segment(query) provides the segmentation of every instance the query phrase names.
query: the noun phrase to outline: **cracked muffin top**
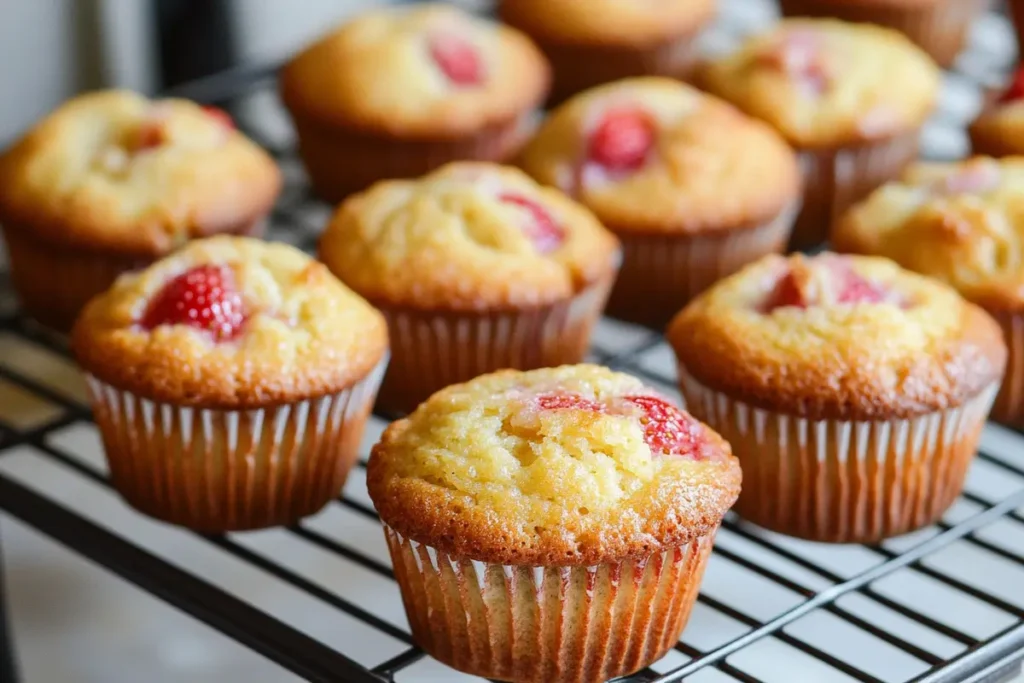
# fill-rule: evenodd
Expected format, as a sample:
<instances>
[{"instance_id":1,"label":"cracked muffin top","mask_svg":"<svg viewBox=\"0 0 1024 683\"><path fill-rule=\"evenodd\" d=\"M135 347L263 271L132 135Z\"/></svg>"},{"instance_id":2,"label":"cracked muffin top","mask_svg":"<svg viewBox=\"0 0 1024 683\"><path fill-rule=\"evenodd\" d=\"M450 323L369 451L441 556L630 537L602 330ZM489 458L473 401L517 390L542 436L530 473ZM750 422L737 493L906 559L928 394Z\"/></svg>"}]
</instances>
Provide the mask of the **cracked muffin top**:
<instances>
[{"instance_id":1,"label":"cracked muffin top","mask_svg":"<svg viewBox=\"0 0 1024 683\"><path fill-rule=\"evenodd\" d=\"M374 303L440 310L490 310L539 306L566 299L618 268L620 253L618 242L589 211L555 189L542 187L518 170L489 163L458 162L415 180L384 181L342 203L321 239L320 257L345 283Z\"/></svg>"},{"instance_id":2,"label":"cracked muffin top","mask_svg":"<svg viewBox=\"0 0 1024 683\"><path fill-rule=\"evenodd\" d=\"M279 171L270 156L236 130L227 113L178 99L151 100L129 91L101 91L74 98L48 115L0 157L0 219L13 227L24 226L36 238L67 246L109 250L131 255L151 257L163 255L193 238L222 232L241 232L268 213L282 185Z\"/></svg>"},{"instance_id":3,"label":"cracked muffin top","mask_svg":"<svg viewBox=\"0 0 1024 683\"><path fill-rule=\"evenodd\" d=\"M367 473L369 492L384 522L401 534L445 552L503 564L564 565L592 564L642 556L677 546L713 530L739 494L741 472L728 446L718 435L635 378L597 366L583 365L528 371L502 371L447 388L432 396L407 418L391 424L373 450Z\"/></svg>"}]
</instances>

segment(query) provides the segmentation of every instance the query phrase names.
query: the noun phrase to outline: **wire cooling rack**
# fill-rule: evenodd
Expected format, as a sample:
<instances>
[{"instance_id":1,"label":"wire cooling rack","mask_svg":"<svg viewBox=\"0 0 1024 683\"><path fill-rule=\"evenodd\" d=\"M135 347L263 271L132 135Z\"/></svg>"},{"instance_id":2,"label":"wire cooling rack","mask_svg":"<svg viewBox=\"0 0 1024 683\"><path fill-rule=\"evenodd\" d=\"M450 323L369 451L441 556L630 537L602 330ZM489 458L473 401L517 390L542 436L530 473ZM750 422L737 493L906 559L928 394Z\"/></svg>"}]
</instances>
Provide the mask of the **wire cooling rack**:
<instances>
[{"instance_id":1,"label":"wire cooling rack","mask_svg":"<svg viewBox=\"0 0 1024 683\"><path fill-rule=\"evenodd\" d=\"M310 681L419 683L481 680L449 670L413 645L379 524L365 487L365 455L388 421L385 416L373 416L363 443L363 459L351 474L342 495L320 514L292 527L211 537L157 523L130 510L110 487L99 441L86 404L84 388L63 341L20 316L5 280L0 293L0 402L10 407L0 411L0 508ZM727 517L689 625L674 650L629 681L756 682L791 683L1004 681L1019 673L1024 644L1024 435L990 424L962 496L938 525L874 546L814 544L773 534ZM286 174L286 189L272 216L270 237L311 250L332 209L311 197L293 148L290 131L273 91L273 68L228 72L189 86L178 93L231 108L243 129L273 153ZM956 158L967 152L962 127L979 109L983 88L1001 83L1015 56L1012 37L1004 19L991 13L975 25L971 46L946 79L941 109L924 133L924 151L929 158ZM640 376L675 397L673 355L658 333L606 318L597 329L590 359ZM708 41L708 49L718 49L774 20L771 8L761 0L731 0ZM4 644L0 641L0 680L15 679L2 667Z\"/></svg>"}]
</instances>

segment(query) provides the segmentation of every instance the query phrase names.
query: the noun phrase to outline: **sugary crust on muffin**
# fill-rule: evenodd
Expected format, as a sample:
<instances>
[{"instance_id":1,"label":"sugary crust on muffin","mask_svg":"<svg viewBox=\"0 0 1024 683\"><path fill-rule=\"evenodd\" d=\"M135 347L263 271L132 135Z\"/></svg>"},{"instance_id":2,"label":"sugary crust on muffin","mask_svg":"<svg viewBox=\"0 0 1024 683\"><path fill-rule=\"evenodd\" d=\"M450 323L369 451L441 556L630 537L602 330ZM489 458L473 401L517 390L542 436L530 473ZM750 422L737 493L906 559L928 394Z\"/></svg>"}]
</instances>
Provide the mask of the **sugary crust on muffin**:
<instances>
[{"instance_id":1,"label":"sugary crust on muffin","mask_svg":"<svg viewBox=\"0 0 1024 683\"><path fill-rule=\"evenodd\" d=\"M604 403L629 395L654 393L634 378L595 366L580 365L526 372L504 371L441 390L407 418L391 424L373 450L367 473L368 490L383 521L401 534L450 554L488 562L525 565L588 565L641 556L680 545L713 530L739 494L741 472L725 441L701 424L703 461L675 455L652 455L638 417L579 410L538 410L535 396L551 390L568 392Z\"/></svg>"},{"instance_id":2,"label":"sugary crust on muffin","mask_svg":"<svg viewBox=\"0 0 1024 683\"><path fill-rule=\"evenodd\" d=\"M192 102L174 99L152 100L128 91L101 91L70 100L38 124L0 157L0 221L32 230L32 237L67 246L152 257L166 253L194 237L242 229L266 215L280 191L281 177L274 161L251 141ZM158 129L161 142L151 148L132 152L132 139L147 126Z\"/></svg>"},{"instance_id":3,"label":"sugary crust on muffin","mask_svg":"<svg viewBox=\"0 0 1024 683\"><path fill-rule=\"evenodd\" d=\"M519 31L472 16L446 4L434 3L412 8L392 8L366 13L333 31L292 59L284 68L279 82L283 99L293 115L324 126L336 126L403 138L444 139L461 137L516 118L534 109L545 99L550 83L550 67L535 45ZM486 76L482 84L462 88L450 83L429 55L430 38L449 34L473 45L482 59Z\"/></svg>"},{"instance_id":4,"label":"sugary crust on muffin","mask_svg":"<svg viewBox=\"0 0 1024 683\"><path fill-rule=\"evenodd\" d=\"M551 115L522 153L521 166L542 183L557 186L572 193L614 231L643 234L692 233L759 225L773 219L798 200L801 183L796 156L779 135L766 125L744 115L726 103L679 82L663 78L649 77L626 80L592 89L571 99ZM655 151L645 166L623 177L588 182L579 178L589 136L606 112L621 108L641 108L657 122Z\"/></svg>"},{"instance_id":5,"label":"sugary crust on muffin","mask_svg":"<svg viewBox=\"0 0 1024 683\"><path fill-rule=\"evenodd\" d=\"M896 295L884 303L813 305L805 309L787 305L765 313L764 302L784 272L805 257L769 256L722 281L686 307L670 325L668 336L683 369L701 384L764 409L815 419L881 420L918 415L960 405L1002 378L1007 353L999 326L984 311L960 298L950 287L901 269L886 258L848 257L846 263L858 275Z\"/></svg>"},{"instance_id":6,"label":"sugary crust on muffin","mask_svg":"<svg viewBox=\"0 0 1024 683\"><path fill-rule=\"evenodd\" d=\"M114 387L158 401L209 408L232 409L262 407L322 396L343 390L367 375L386 354L388 344L386 326L382 316L330 274L326 267L289 245L236 237L215 237L196 241L141 272L123 275L109 291L91 300L72 331L72 349L82 369ZM186 325L161 325L149 331L138 324L152 298L174 277L202 263L225 265L232 270L250 316L240 337L231 341L215 342L208 334Z\"/></svg>"},{"instance_id":7,"label":"sugary crust on muffin","mask_svg":"<svg viewBox=\"0 0 1024 683\"><path fill-rule=\"evenodd\" d=\"M1024 155L1024 100L1018 100L1005 104L997 104L982 112L969 128L974 153L996 156L1005 156Z\"/></svg>"},{"instance_id":8,"label":"sugary crust on muffin","mask_svg":"<svg viewBox=\"0 0 1024 683\"><path fill-rule=\"evenodd\" d=\"M321 239L320 257L346 284L376 304L438 310L477 311L535 307L566 299L617 269L621 252L616 238L605 230L589 211L552 188L541 187L519 170L490 163L461 162L450 164L418 180L384 181L342 203ZM542 253L527 235L524 225L536 219L526 207L499 199L508 193L537 204L564 232L564 241L550 252Z\"/></svg>"},{"instance_id":9,"label":"sugary crust on muffin","mask_svg":"<svg viewBox=\"0 0 1024 683\"><path fill-rule=\"evenodd\" d=\"M976 156L970 160L953 163L921 163L910 166L899 181L884 186L847 212L834 227L832 239L837 250L889 257L906 268L948 282L968 299L992 311L1024 311L1024 157L1009 157L999 160ZM979 187L961 192L951 192L944 189L958 178L978 178Z\"/></svg>"},{"instance_id":10,"label":"sugary crust on muffin","mask_svg":"<svg viewBox=\"0 0 1024 683\"><path fill-rule=\"evenodd\" d=\"M590 0L583 2L576 0L502 0L498 6L499 17L541 41L559 44L598 45L641 45L664 42L696 30L713 18L717 4L715 0L670 0L666 2L637 2L633 0Z\"/></svg>"},{"instance_id":11,"label":"sugary crust on muffin","mask_svg":"<svg viewBox=\"0 0 1024 683\"><path fill-rule=\"evenodd\" d=\"M788 141L801 148L830 148L874 141L913 131L922 125L935 106L940 84L940 71L928 55L899 32L879 26L848 23L830 19L786 19L771 31L751 38L739 50L707 65L700 77L703 86L751 114L772 124ZM809 36L816 41L822 67L829 74L828 85L821 93L807 92L798 79L764 57L792 35Z\"/></svg>"}]
</instances>

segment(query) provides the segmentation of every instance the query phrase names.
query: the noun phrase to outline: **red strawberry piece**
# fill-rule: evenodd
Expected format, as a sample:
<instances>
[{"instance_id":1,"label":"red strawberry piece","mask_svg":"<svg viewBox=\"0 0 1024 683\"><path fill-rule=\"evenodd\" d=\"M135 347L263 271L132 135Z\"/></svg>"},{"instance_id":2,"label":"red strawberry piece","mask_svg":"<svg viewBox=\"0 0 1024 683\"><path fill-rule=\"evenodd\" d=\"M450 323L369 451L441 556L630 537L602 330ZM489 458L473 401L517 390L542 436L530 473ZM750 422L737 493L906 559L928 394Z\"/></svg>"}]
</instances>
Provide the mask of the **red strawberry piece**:
<instances>
[{"instance_id":1,"label":"red strawberry piece","mask_svg":"<svg viewBox=\"0 0 1024 683\"><path fill-rule=\"evenodd\" d=\"M576 394L552 392L538 395L536 399L538 407L544 410L579 410L593 412L605 412L606 409L604 405L595 401Z\"/></svg>"},{"instance_id":2,"label":"red strawberry piece","mask_svg":"<svg viewBox=\"0 0 1024 683\"><path fill-rule=\"evenodd\" d=\"M137 153L157 148L163 145L167 140L167 133L166 128L162 120L158 119L152 119L142 122L136 130L130 145L130 152Z\"/></svg>"},{"instance_id":3,"label":"red strawberry piece","mask_svg":"<svg viewBox=\"0 0 1024 683\"><path fill-rule=\"evenodd\" d=\"M162 325L185 325L210 332L216 341L225 341L238 337L247 318L241 294L237 291L233 273L229 267L217 265L200 265L170 280L154 297L147 308L141 322L142 327L150 330Z\"/></svg>"},{"instance_id":4,"label":"red strawberry piece","mask_svg":"<svg viewBox=\"0 0 1024 683\"><path fill-rule=\"evenodd\" d=\"M932 192L937 195L947 195L981 193L994 188L1000 182L1000 172L998 165L987 160L975 160L958 169L953 173L937 182L932 188Z\"/></svg>"},{"instance_id":5,"label":"red strawberry piece","mask_svg":"<svg viewBox=\"0 0 1024 683\"><path fill-rule=\"evenodd\" d=\"M1015 74L1012 80L997 102L1001 103L1009 103L1024 98L1024 68L1020 68Z\"/></svg>"},{"instance_id":6,"label":"red strawberry piece","mask_svg":"<svg viewBox=\"0 0 1024 683\"><path fill-rule=\"evenodd\" d=\"M808 304L803 286L797 280L797 276L794 270L790 269L779 279L765 304L765 311L769 312L782 307L789 307L806 308Z\"/></svg>"},{"instance_id":7,"label":"red strawberry piece","mask_svg":"<svg viewBox=\"0 0 1024 683\"><path fill-rule=\"evenodd\" d=\"M205 113L219 124L225 128L232 130L236 128L233 118L224 110L220 108L212 106L203 106L202 108Z\"/></svg>"},{"instance_id":8,"label":"red strawberry piece","mask_svg":"<svg viewBox=\"0 0 1024 683\"><path fill-rule=\"evenodd\" d=\"M524 232L540 253L548 253L558 248L565 239L565 231L539 203L522 195L513 193L504 193L499 196L499 201L520 207L530 214L530 219L524 228Z\"/></svg>"},{"instance_id":9,"label":"red strawberry piece","mask_svg":"<svg viewBox=\"0 0 1024 683\"><path fill-rule=\"evenodd\" d=\"M821 94L828 88L830 76L821 57L822 40L818 33L808 30L789 31L761 57L762 63L784 72L797 81L799 86L808 93L816 96Z\"/></svg>"},{"instance_id":10,"label":"red strawberry piece","mask_svg":"<svg viewBox=\"0 0 1024 683\"><path fill-rule=\"evenodd\" d=\"M484 80L484 67L477 48L471 43L460 36L449 34L434 36L430 41L429 48L430 54L435 63L451 83L461 86L474 86L482 84Z\"/></svg>"},{"instance_id":11,"label":"red strawberry piece","mask_svg":"<svg viewBox=\"0 0 1024 683\"><path fill-rule=\"evenodd\" d=\"M611 171L620 172L636 171L645 164L654 145L657 131L655 122L648 113L638 108L622 108L608 111L600 121L590 136L587 153L588 160Z\"/></svg>"},{"instance_id":12,"label":"red strawberry piece","mask_svg":"<svg viewBox=\"0 0 1024 683\"><path fill-rule=\"evenodd\" d=\"M655 454L670 455L684 455L697 458L700 452L701 428L700 424L686 413L671 403L659 397L646 395L635 395L624 397L627 402L638 407L642 411L641 422L645 431L645 441Z\"/></svg>"},{"instance_id":13,"label":"red strawberry piece","mask_svg":"<svg viewBox=\"0 0 1024 683\"><path fill-rule=\"evenodd\" d=\"M848 269L842 277L842 283L838 293L837 302L851 304L858 303L881 303L887 299L887 291L856 273L852 269Z\"/></svg>"}]
</instances>

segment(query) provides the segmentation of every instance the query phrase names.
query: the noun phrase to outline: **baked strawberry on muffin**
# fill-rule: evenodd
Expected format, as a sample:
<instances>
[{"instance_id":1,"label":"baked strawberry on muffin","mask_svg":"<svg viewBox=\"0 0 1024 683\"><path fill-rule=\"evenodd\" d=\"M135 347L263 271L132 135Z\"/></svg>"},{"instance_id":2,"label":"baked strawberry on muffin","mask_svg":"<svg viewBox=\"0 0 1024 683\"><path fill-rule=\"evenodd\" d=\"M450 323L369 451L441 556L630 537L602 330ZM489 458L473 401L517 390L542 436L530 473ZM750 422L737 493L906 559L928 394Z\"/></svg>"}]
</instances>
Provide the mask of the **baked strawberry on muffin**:
<instances>
[{"instance_id":1,"label":"baked strawberry on muffin","mask_svg":"<svg viewBox=\"0 0 1024 683\"><path fill-rule=\"evenodd\" d=\"M792 246L801 249L824 241L831 222L848 206L897 174L917 156L919 130L936 105L941 73L931 58L900 33L883 27L821 19L792 19L782 21L770 32L751 38L736 52L713 62L702 72L701 81L708 90L773 125L801 154L806 184L803 209L794 230Z\"/></svg>"},{"instance_id":2,"label":"baked strawberry on muffin","mask_svg":"<svg viewBox=\"0 0 1024 683\"><path fill-rule=\"evenodd\" d=\"M939 64L945 67L951 66L967 42L970 27L988 4L986 0L779 0L783 14L789 16L820 17L834 17L846 21L882 25L902 32L923 49Z\"/></svg>"},{"instance_id":3,"label":"baked strawberry on muffin","mask_svg":"<svg viewBox=\"0 0 1024 683\"><path fill-rule=\"evenodd\" d=\"M280 191L281 176L272 158L236 130L226 113L182 100L152 100L128 91L103 91L80 96L59 107L0 155L0 220L10 260L12 284L29 316L65 332L90 297L106 289L120 273L148 264L194 238L219 233L256 234Z\"/></svg>"},{"instance_id":4,"label":"baked strawberry on muffin","mask_svg":"<svg viewBox=\"0 0 1024 683\"><path fill-rule=\"evenodd\" d=\"M587 210L554 189L541 187L518 170L493 164L464 162L451 164L418 180L385 181L341 204L320 241L320 257L341 280L382 310L388 320L392 339L392 361L381 392L381 406L406 412L442 387L502 368L529 369L582 361L588 348L591 331L601 313L621 259L619 244Z\"/></svg>"},{"instance_id":5,"label":"baked strawberry on muffin","mask_svg":"<svg viewBox=\"0 0 1024 683\"><path fill-rule=\"evenodd\" d=\"M994 405L993 418L1019 427L1024 425L1024 157L1007 157L1000 160L980 157L954 163L914 164L899 181L884 186L849 211L837 225L833 235L834 246L840 251L887 256L906 268L943 281L953 286L962 296L988 311L1000 323L1009 347L1009 359L1004 383Z\"/></svg>"},{"instance_id":6,"label":"baked strawberry on muffin","mask_svg":"<svg viewBox=\"0 0 1024 683\"><path fill-rule=\"evenodd\" d=\"M741 471L725 440L633 377L589 364L525 372L503 371L441 390L405 419L392 423L374 448L367 469L367 487L381 518L414 639L432 656L460 670L494 679L554 683L592 683L635 672L664 655L677 641L694 602L718 525L740 490Z\"/></svg>"},{"instance_id":7,"label":"baked strawberry on muffin","mask_svg":"<svg viewBox=\"0 0 1024 683\"><path fill-rule=\"evenodd\" d=\"M818 541L869 543L934 523L958 496L1005 367L1006 349L999 326L980 308L964 301L951 287L904 270L886 259L825 254L814 258L769 256L711 288L682 311L669 328L669 339L678 357L680 385L690 411L729 441L744 470L744 487L735 510L747 519L772 530Z\"/></svg>"},{"instance_id":8,"label":"baked strawberry on muffin","mask_svg":"<svg viewBox=\"0 0 1024 683\"><path fill-rule=\"evenodd\" d=\"M801 183L796 157L780 136L768 126L741 113L728 104L673 80L650 77L617 82L582 93L555 110L523 152L520 165L540 182L558 187L588 207L624 244L624 263L608 307L613 316L661 327L690 299L715 281L766 254L784 249L800 199Z\"/></svg>"},{"instance_id":9,"label":"baked strawberry on muffin","mask_svg":"<svg viewBox=\"0 0 1024 683\"><path fill-rule=\"evenodd\" d=\"M470 15L447 4L431 3L410 7L388 8L365 13L327 35L292 59L283 69L280 79L281 96L295 123L301 156L316 192L333 202L378 180L418 176L453 160L501 161L513 156L525 139L535 111L547 96L551 74L546 60L530 40L518 31Z\"/></svg>"},{"instance_id":10,"label":"baked strawberry on muffin","mask_svg":"<svg viewBox=\"0 0 1024 683\"><path fill-rule=\"evenodd\" d=\"M290 246L237 237L217 237L195 242L141 272L123 275L110 290L89 302L72 331L72 349L87 378L95 419L102 437L114 485L131 505L157 518L209 533L291 523L318 510L339 493L356 454L364 425L382 375L387 353L387 328L381 315L340 283L322 265Z\"/></svg>"},{"instance_id":11,"label":"baked strawberry on muffin","mask_svg":"<svg viewBox=\"0 0 1024 683\"><path fill-rule=\"evenodd\" d=\"M522 30L536 41L550 61L554 73L553 100L559 101L588 88L623 78L653 75L682 78L690 74L698 58L697 39L702 30L715 16L717 0L670 0L655 3L614 0L499 0L498 15L509 24Z\"/></svg>"},{"instance_id":12,"label":"baked strawberry on muffin","mask_svg":"<svg viewBox=\"0 0 1024 683\"><path fill-rule=\"evenodd\" d=\"M969 128L969 133L974 154L998 157L1024 155L1024 68L1020 68L1015 74L1006 88L996 94Z\"/></svg>"}]
</instances>

